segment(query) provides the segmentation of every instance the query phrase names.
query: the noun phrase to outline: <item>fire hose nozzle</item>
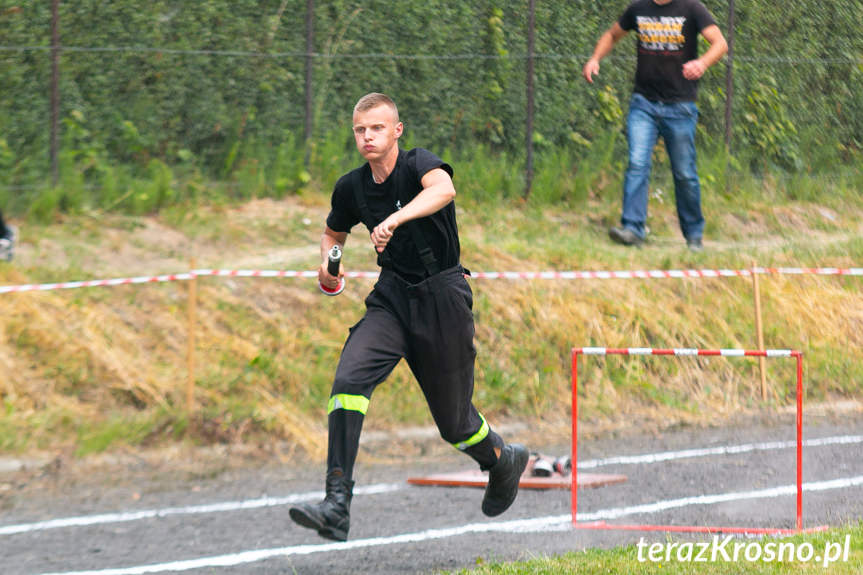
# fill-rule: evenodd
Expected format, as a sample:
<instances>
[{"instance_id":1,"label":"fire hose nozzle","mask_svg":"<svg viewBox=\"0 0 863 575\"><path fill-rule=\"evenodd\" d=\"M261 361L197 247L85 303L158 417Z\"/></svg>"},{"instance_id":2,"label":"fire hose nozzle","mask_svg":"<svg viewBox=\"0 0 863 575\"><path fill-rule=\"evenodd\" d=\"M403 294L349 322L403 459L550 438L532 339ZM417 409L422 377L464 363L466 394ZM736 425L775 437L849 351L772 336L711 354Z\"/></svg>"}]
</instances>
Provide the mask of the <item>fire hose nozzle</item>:
<instances>
[{"instance_id":1,"label":"fire hose nozzle","mask_svg":"<svg viewBox=\"0 0 863 575\"><path fill-rule=\"evenodd\" d=\"M330 275L338 277L342 255L342 250L337 244L332 246L328 253L328 259L327 270ZM345 284L345 279L340 277L338 286L334 289L330 289L319 283L319 288L324 295L333 296L339 295L344 290Z\"/></svg>"}]
</instances>

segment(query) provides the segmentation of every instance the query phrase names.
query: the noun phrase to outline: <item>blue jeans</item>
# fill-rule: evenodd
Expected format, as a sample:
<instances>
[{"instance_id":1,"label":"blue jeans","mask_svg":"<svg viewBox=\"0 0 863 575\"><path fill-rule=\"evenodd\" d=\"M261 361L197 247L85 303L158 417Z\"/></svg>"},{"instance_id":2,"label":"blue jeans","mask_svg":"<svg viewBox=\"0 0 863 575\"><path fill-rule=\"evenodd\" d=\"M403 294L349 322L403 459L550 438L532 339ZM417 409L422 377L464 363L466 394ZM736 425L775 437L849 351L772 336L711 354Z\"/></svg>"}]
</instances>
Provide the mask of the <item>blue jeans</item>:
<instances>
[{"instance_id":1,"label":"blue jeans","mask_svg":"<svg viewBox=\"0 0 863 575\"><path fill-rule=\"evenodd\" d=\"M674 103L652 102L636 92L631 99L627 123L627 135L629 147L629 163L625 175L621 224L641 238L645 238L645 222L647 217L648 189L651 167L652 153L659 136L663 138L670 161L674 180L676 205L680 227L684 237L691 241L703 236L704 220L701 209L700 186L696 165L695 135L698 112L695 102L680 102Z\"/></svg>"}]
</instances>

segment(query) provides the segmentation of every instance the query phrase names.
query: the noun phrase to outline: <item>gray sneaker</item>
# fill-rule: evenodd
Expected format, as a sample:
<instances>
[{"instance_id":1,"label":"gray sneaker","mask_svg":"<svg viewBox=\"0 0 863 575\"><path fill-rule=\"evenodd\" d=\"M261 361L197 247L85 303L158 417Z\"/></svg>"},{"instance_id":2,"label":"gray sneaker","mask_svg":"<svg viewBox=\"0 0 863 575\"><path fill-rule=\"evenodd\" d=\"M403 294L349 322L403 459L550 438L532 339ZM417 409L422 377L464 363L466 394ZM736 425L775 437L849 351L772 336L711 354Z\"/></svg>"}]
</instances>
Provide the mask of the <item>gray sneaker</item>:
<instances>
[{"instance_id":1,"label":"gray sneaker","mask_svg":"<svg viewBox=\"0 0 863 575\"><path fill-rule=\"evenodd\" d=\"M637 246L644 243L644 239L635 234L632 230L624 227L618 227L616 226L609 229L609 236L614 242L628 246Z\"/></svg>"},{"instance_id":2,"label":"gray sneaker","mask_svg":"<svg viewBox=\"0 0 863 575\"><path fill-rule=\"evenodd\" d=\"M690 251L695 252L702 252L704 249L701 236L696 238L687 239L687 246Z\"/></svg>"},{"instance_id":3,"label":"gray sneaker","mask_svg":"<svg viewBox=\"0 0 863 575\"><path fill-rule=\"evenodd\" d=\"M0 260L4 261L11 262L14 256L14 247L16 234L14 228L7 226L7 233L2 237L0 237Z\"/></svg>"}]
</instances>

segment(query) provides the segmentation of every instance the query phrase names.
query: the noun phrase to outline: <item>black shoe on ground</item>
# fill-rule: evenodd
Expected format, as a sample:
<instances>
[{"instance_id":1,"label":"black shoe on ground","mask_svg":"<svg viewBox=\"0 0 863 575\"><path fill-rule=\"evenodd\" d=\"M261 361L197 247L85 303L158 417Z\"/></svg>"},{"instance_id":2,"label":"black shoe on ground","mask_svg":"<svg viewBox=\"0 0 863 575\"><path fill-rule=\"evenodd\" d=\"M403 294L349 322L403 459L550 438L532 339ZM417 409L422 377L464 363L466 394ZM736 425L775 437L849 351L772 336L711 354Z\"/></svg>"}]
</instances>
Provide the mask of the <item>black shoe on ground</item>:
<instances>
[{"instance_id":1,"label":"black shoe on ground","mask_svg":"<svg viewBox=\"0 0 863 575\"><path fill-rule=\"evenodd\" d=\"M507 444L501 449L501 453L497 463L490 469L488 483L482 503L482 510L485 515L492 517L499 515L508 509L516 499L520 479L527 465L529 457L528 449L519 444Z\"/></svg>"},{"instance_id":2,"label":"black shoe on ground","mask_svg":"<svg viewBox=\"0 0 863 575\"><path fill-rule=\"evenodd\" d=\"M635 234L632 230L624 227L618 227L616 226L609 229L609 236L614 242L628 246L637 246L644 243L644 239Z\"/></svg>"},{"instance_id":3,"label":"black shoe on ground","mask_svg":"<svg viewBox=\"0 0 863 575\"><path fill-rule=\"evenodd\" d=\"M339 471L328 474L326 480L326 495L324 500L315 504L301 504L291 508L288 513L293 521L304 527L316 530L321 537L337 541L346 541L350 525L350 520L349 516L354 482L346 479L342 473Z\"/></svg>"},{"instance_id":4,"label":"black shoe on ground","mask_svg":"<svg viewBox=\"0 0 863 575\"><path fill-rule=\"evenodd\" d=\"M697 252L702 252L704 248L703 247L702 238L700 237L695 238L687 239L687 246L690 251Z\"/></svg>"}]
</instances>

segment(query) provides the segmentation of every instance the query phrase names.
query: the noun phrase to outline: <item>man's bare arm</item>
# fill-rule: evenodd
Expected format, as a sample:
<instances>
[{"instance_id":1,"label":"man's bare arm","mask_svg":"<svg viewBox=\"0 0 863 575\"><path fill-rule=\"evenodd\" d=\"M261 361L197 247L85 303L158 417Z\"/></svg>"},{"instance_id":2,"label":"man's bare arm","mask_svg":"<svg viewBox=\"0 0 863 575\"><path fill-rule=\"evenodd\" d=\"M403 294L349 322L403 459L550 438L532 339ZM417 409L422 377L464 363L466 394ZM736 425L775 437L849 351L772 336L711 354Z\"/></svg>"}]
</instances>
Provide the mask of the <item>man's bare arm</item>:
<instances>
[{"instance_id":1,"label":"man's bare arm","mask_svg":"<svg viewBox=\"0 0 863 575\"><path fill-rule=\"evenodd\" d=\"M685 63L683 66L683 74L686 79L691 80L697 80L704 74L709 67L718 62L727 51L728 47L727 43L721 31L717 25L712 25L703 29L701 33L710 44L710 48L700 57Z\"/></svg>"},{"instance_id":2,"label":"man's bare arm","mask_svg":"<svg viewBox=\"0 0 863 575\"><path fill-rule=\"evenodd\" d=\"M617 21L600 37L596 45L592 56L583 67L583 76L589 83L593 83L593 75L598 75L600 67L599 62L610 53L617 42L626 35L627 32L621 28Z\"/></svg>"}]
</instances>

